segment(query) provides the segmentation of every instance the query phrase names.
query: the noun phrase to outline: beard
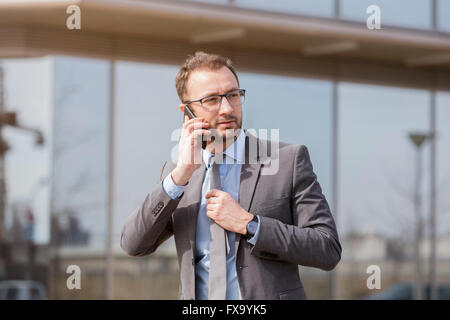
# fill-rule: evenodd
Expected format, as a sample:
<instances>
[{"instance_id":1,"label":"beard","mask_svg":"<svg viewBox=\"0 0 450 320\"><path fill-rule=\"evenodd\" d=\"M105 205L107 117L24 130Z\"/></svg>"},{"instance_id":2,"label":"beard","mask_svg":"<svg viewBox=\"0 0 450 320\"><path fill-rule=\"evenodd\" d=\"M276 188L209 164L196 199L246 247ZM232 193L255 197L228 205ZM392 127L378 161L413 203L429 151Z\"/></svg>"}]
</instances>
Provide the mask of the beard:
<instances>
[{"instance_id":1,"label":"beard","mask_svg":"<svg viewBox=\"0 0 450 320\"><path fill-rule=\"evenodd\" d=\"M242 129L242 115L240 119L236 117L233 116L216 120L211 124L211 128L209 129L215 133L211 137L210 143L217 145L216 141L215 143L216 138L221 140L223 146L232 144L237 138L240 134ZM219 128L219 122L225 122L228 121L234 121L234 126L230 128Z\"/></svg>"},{"instance_id":2,"label":"beard","mask_svg":"<svg viewBox=\"0 0 450 320\"><path fill-rule=\"evenodd\" d=\"M223 140L223 142L226 142L232 139L236 140L237 136L239 136L242 126L242 116L239 120L237 117L232 116L226 118L218 119L214 122L212 128L218 131L218 133L222 136ZM226 122L228 121L234 121L234 126L229 128L225 128L219 129L219 122Z\"/></svg>"}]
</instances>

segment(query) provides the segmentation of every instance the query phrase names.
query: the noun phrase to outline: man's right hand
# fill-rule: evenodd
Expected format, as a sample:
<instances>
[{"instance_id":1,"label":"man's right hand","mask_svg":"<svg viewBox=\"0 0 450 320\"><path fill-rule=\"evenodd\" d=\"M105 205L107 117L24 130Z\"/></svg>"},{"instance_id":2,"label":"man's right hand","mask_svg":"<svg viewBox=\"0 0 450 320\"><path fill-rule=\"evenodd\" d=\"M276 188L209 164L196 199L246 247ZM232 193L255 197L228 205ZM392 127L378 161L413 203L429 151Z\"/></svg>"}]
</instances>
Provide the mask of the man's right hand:
<instances>
[{"instance_id":1,"label":"man's right hand","mask_svg":"<svg viewBox=\"0 0 450 320\"><path fill-rule=\"evenodd\" d=\"M171 173L173 181L177 185L185 185L190 179L192 175L201 165L202 157L201 153L202 147L202 135L212 134L210 130L204 129L209 127L209 123L202 117L190 119L185 115L185 121L183 125L178 148L178 159L176 168Z\"/></svg>"}]
</instances>

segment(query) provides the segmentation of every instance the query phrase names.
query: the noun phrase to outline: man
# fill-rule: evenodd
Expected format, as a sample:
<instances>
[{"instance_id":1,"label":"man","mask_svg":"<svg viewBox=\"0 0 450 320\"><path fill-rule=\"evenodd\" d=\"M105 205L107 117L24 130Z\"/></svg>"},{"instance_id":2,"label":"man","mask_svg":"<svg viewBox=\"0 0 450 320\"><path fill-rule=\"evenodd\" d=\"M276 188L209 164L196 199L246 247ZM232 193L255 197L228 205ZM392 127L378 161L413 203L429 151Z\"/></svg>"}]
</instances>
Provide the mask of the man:
<instances>
[{"instance_id":1,"label":"man","mask_svg":"<svg viewBox=\"0 0 450 320\"><path fill-rule=\"evenodd\" d=\"M142 256L153 253L161 243L174 235L180 270L179 299L307 299L299 276L298 264L331 271L341 259L341 248L335 224L327 202L313 171L307 148L302 145L293 145L280 142L278 149L273 152L280 164L277 170L266 175L262 171L272 164L261 159L269 148L251 148L267 145L242 128L242 105L246 91L239 87L238 77L229 59L223 57L202 52L197 52L188 58L177 74L176 86L181 102L180 109L183 113L188 107L196 117L191 119L186 116L178 146L178 160L166 162L162 169L159 182L127 220L122 231L121 246L129 255ZM206 141L206 145L202 150L202 141Z\"/></svg>"}]
</instances>

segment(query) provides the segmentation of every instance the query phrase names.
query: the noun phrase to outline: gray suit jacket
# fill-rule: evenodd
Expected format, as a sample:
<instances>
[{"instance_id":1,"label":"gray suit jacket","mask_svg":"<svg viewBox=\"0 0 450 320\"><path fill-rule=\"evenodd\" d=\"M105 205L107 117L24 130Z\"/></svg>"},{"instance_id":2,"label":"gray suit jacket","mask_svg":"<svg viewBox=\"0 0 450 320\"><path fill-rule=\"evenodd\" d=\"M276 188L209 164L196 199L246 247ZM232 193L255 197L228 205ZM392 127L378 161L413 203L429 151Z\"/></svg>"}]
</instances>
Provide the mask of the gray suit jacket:
<instances>
[{"instance_id":1,"label":"gray suit jacket","mask_svg":"<svg viewBox=\"0 0 450 320\"><path fill-rule=\"evenodd\" d=\"M242 166L239 197L239 203L245 210L260 216L260 228L258 237L254 246L247 242L240 234L236 234L236 268L242 299L307 299L299 276L298 265L320 268L324 270L332 270L341 259L341 248L334 220L312 167L307 148L301 145L278 143L279 169L275 174L267 175L261 174L263 167L271 165L270 161L264 164L260 154L276 154L270 152L270 148L259 147L255 156L251 155L249 145L265 146L267 145L246 131L246 161ZM121 238L121 247L131 256L145 256L155 251L161 243L174 235L180 270L180 278L179 299L195 299L195 284L194 255L196 228L205 164L195 171L183 195L177 200L173 200L163 191L161 181L176 167L172 161L167 161L163 166L158 184L154 188L146 197L142 204L130 215L123 227Z\"/></svg>"}]
</instances>

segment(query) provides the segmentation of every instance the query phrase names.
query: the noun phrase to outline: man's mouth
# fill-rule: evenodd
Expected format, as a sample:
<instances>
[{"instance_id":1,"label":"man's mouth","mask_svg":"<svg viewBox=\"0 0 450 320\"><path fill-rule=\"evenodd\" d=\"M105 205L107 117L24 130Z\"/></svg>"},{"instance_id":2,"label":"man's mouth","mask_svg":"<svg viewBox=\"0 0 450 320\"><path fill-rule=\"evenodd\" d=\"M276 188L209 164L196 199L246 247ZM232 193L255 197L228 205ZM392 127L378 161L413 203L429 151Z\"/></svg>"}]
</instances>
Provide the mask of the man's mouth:
<instances>
[{"instance_id":1,"label":"man's mouth","mask_svg":"<svg viewBox=\"0 0 450 320\"><path fill-rule=\"evenodd\" d=\"M218 124L228 126L226 125L231 125L235 123L235 121L233 120L230 120L226 121L218 122Z\"/></svg>"}]
</instances>

